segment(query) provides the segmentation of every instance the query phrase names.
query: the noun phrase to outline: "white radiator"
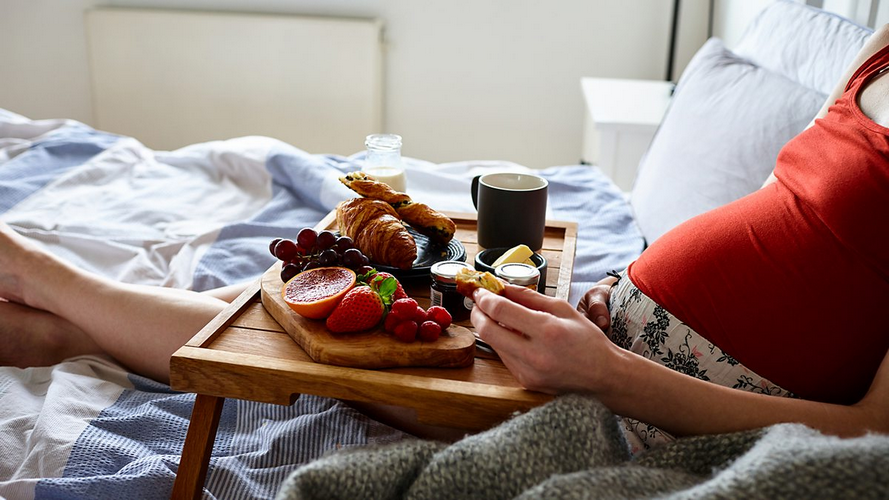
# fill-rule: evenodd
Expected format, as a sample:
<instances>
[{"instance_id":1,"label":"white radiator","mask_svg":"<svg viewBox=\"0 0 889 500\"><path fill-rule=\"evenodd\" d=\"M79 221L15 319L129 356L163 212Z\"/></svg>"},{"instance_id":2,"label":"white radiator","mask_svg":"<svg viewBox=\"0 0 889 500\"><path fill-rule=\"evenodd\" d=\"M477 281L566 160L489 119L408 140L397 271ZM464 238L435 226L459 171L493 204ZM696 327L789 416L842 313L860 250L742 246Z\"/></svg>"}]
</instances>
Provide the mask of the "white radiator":
<instances>
[{"instance_id":1,"label":"white radiator","mask_svg":"<svg viewBox=\"0 0 889 500\"><path fill-rule=\"evenodd\" d=\"M167 150L198 142L249 135L271 136L313 153L351 154L362 149L365 135L382 131L382 63L381 24L374 20L314 18L308 17L181 11L101 8L87 11L86 18L95 121L98 129L135 137L151 148Z\"/></svg>"}]
</instances>

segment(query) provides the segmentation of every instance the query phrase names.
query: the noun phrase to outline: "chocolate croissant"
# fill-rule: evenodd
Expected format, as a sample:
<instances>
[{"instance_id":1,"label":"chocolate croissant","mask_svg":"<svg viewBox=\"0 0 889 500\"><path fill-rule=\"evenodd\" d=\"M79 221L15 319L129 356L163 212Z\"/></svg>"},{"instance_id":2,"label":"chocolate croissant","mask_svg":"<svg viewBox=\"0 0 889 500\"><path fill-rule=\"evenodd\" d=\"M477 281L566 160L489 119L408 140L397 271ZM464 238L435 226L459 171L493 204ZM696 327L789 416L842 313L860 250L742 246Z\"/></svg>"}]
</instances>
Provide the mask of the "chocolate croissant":
<instances>
[{"instance_id":1,"label":"chocolate croissant","mask_svg":"<svg viewBox=\"0 0 889 500\"><path fill-rule=\"evenodd\" d=\"M365 197L380 200L390 204L397 209L399 205L411 202L411 198L407 194L398 192L393 189L387 184L376 180L364 172L356 171L347 174L339 179L342 183L357 193Z\"/></svg>"},{"instance_id":2,"label":"chocolate croissant","mask_svg":"<svg viewBox=\"0 0 889 500\"><path fill-rule=\"evenodd\" d=\"M407 194L398 192L387 185L362 172L352 172L340 178L342 183L357 193L368 198L377 199L390 204L395 209L399 216L418 232L428 237L434 242L442 245L446 244L453 238L456 228L455 223L447 216L422 203L414 202Z\"/></svg>"},{"instance_id":3,"label":"chocolate croissant","mask_svg":"<svg viewBox=\"0 0 889 500\"><path fill-rule=\"evenodd\" d=\"M391 206L383 201L366 198L354 198L338 204L336 215L338 228L341 233L352 238L355 247L361 250L372 262L402 269L410 269L418 255L416 243Z\"/></svg>"}]
</instances>

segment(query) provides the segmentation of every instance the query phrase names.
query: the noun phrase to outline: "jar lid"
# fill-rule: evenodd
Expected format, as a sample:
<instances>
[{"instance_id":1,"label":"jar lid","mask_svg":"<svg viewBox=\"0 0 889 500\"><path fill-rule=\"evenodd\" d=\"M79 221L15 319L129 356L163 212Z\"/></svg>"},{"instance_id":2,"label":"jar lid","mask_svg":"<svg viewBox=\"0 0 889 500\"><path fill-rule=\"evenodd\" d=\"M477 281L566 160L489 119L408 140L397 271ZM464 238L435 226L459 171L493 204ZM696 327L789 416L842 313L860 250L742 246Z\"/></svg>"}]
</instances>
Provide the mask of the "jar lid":
<instances>
[{"instance_id":1,"label":"jar lid","mask_svg":"<svg viewBox=\"0 0 889 500\"><path fill-rule=\"evenodd\" d=\"M534 266L522 263L508 263L498 266L495 270L495 274L500 277L513 284L520 285L536 284L539 279L539 270Z\"/></svg>"},{"instance_id":2,"label":"jar lid","mask_svg":"<svg viewBox=\"0 0 889 500\"><path fill-rule=\"evenodd\" d=\"M366 136L365 146L369 149L379 152L394 151L399 151L402 146L402 136L395 134L374 134Z\"/></svg>"},{"instance_id":3,"label":"jar lid","mask_svg":"<svg viewBox=\"0 0 889 500\"><path fill-rule=\"evenodd\" d=\"M473 269L470 265L465 262L456 260L450 260L446 261L441 261L432 265L430 271L433 278L438 281L448 283L455 283L455 278L458 271L462 268L466 268Z\"/></svg>"}]
</instances>

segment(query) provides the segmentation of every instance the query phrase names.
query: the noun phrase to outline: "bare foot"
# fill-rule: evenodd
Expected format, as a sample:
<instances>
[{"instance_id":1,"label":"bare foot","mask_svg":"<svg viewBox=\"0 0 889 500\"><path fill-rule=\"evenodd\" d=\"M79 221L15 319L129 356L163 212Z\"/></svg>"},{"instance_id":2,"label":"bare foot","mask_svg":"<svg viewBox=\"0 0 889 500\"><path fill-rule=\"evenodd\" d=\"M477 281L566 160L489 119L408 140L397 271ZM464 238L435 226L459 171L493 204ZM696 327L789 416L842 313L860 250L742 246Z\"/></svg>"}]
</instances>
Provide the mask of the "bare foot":
<instances>
[{"instance_id":1,"label":"bare foot","mask_svg":"<svg viewBox=\"0 0 889 500\"><path fill-rule=\"evenodd\" d=\"M102 350L81 329L67 321L51 313L11 302L0 301L0 365L24 368L35 366L48 366L77 355L102 353Z\"/></svg>"}]
</instances>

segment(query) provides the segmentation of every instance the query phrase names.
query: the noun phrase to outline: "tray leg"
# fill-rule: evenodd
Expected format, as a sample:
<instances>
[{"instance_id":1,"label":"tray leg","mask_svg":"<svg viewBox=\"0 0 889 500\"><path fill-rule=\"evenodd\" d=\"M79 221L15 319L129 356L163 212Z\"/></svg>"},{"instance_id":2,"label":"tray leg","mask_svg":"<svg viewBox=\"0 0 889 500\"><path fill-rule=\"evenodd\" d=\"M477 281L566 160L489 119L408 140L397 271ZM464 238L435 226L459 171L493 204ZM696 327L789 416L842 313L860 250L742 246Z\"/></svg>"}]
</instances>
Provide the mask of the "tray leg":
<instances>
[{"instance_id":1,"label":"tray leg","mask_svg":"<svg viewBox=\"0 0 889 500\"><path fill-rule=\"evenodd\" d=\"M209 462L225 398L198 394L195 401L191 418L171 496L174 499L198 499L202 498L203 487L208 469Z\"/></svg>"}]
</instances>

